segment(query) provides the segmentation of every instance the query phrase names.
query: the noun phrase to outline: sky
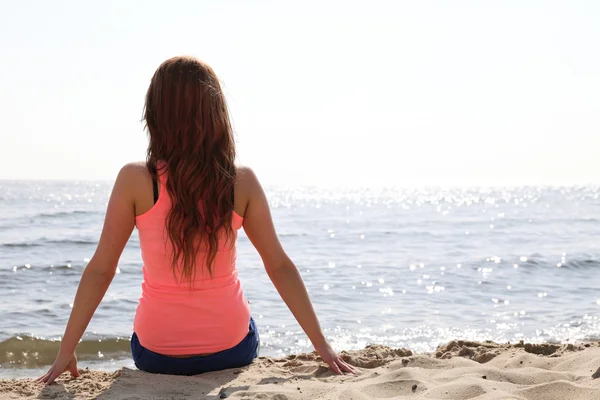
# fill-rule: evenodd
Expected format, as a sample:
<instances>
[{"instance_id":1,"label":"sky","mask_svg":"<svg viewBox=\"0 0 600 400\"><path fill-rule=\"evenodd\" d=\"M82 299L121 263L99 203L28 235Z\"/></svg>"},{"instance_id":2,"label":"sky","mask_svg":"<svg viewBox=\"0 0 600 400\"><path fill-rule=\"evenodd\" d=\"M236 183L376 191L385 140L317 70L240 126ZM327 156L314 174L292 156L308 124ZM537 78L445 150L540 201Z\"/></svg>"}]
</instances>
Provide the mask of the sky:
<instances>
[{"instance_id":1,"label":"sky","mask_svg":"<svg viewBox=\"0 0 600 400\"><path fill-rule=\"evenodd\" d=\"M113 179L124 163L144 159L147 141L141 120L145 92L155 70L163 60L178 55L193 55L211 64L222 82L228 99L238 147L239 163L251 166L264 183L292 185L495 185L600 183L600 1L447 1L222 1L21 1L0 1L0 179Z\"/></svg>"}]
</instances>

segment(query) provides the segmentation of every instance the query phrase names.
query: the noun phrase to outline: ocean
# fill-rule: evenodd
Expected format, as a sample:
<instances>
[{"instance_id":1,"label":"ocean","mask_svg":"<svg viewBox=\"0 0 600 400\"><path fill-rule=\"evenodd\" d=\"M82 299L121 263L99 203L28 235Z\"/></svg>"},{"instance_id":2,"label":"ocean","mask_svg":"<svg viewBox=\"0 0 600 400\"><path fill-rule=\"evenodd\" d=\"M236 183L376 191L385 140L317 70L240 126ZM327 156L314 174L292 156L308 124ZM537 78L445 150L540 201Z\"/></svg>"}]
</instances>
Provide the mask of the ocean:
<instances>
[{"instance_id":1,"label":"ocean","mask_svg":"<svg viewBox=\"0 0 600 400\"><path fill-rule=\"evenodd\" d=\"M336 349L357 349L373 343L425 352L453 339L542 342L566 342L600 340L600 186L580 187L543 187L454 189L366 188L266 188L276 226L282 243L303 276L324 329ZM95 248L100 234L111 182L0 181L0 377L34 376L52 363L68 317L80 277ZM81 367L111 370L124 366L134 367L129 352L129 339L141 284L141 261L138 236L135 230L119 262L118 273L97 311L77 351ZM271 285L259 257L242 230L238 240L238 266L240 277L260 330L261 355L274 356L310 351L309 342Z\"/></svg>"}]
</instances>

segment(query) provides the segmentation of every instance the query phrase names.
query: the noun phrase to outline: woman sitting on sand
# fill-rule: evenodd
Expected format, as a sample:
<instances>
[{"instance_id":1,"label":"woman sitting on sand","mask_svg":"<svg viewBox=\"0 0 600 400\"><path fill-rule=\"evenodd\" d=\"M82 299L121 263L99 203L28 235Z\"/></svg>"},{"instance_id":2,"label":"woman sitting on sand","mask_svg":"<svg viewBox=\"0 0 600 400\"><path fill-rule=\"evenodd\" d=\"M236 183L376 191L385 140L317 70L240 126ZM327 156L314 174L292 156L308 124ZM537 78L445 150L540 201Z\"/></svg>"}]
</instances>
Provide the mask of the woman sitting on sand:
<instances>
[{"instance_id":1,"label":"woman sitting on sand","mask_svg":"<svg viewBox=\"0 0 600 400\"><path fill-rule=\"evenodd\" d=\"M124 165L117 178L109 202L105 221L98 247L82 276L59 352L53 366L38 381L50 384L64 371L78 377L75 348L114 277L120 256L135 226L138 230L143 263L142 294L137 308L131 345L134 362L139 369L154 373L188 375L248 365L258 356L259 342L258 332L239 280L235 263L237 231L242 227L260 255L270 279L321 357L336 373L353 372L353 368L338 357L324 336L299 272L282 248L274 228L267 200L260 183L251 169L235 166L235 147L226 103L217 77L209 66L193 58L177 57L164 62L154 74L147 92L144 117L149 137L147 162Z\"/></svg>"}]
</instances>

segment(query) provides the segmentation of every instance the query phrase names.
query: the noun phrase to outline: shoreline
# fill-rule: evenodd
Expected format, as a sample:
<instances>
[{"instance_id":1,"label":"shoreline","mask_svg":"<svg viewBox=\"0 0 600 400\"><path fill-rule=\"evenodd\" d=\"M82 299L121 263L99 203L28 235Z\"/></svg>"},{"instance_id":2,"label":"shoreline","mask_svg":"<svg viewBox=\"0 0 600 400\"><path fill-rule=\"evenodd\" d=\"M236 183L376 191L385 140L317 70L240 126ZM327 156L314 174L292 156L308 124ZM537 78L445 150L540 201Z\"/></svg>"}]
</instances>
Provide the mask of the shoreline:
<instances>
[{"instance_id":1,"label":"shoreline","mask_svg":"<svg viewBox=\"0 0 600 400\"><path fill-rule=\"evenodd\" d=\"M501 344L489 342L452 341L430 353L416 354L406 349L393 349L379 345L368 346L362 350L341 352L341 357L361 370L358 375L335 376L314 353L291 355L281 358L261 357L248 367L216 372L190 377L155 375L127 368L111 372L83 370L80 378L71 380L66 376L53 385L45 388L29 379L0 379L0 399L103 399L107 400L128 399L207 399L230 398L290 400L311 399L350 399L359 400L375 398L448 399L467 399L482 396L482 399L518 399L547 400L551 399L588 400L600 397L600 342L565 344L531 344L527 343Z\"/></svg>"}]
</instances>

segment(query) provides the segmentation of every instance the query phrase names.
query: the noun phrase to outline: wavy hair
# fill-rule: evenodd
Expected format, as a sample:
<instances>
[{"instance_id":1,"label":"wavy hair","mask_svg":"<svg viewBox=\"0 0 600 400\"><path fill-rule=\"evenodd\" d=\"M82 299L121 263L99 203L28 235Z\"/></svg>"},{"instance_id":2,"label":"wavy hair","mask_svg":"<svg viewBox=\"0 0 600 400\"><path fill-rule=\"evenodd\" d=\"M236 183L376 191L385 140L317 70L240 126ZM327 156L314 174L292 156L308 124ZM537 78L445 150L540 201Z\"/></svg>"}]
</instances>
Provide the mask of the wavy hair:
<instances>
[{"instance_id":1,"label":"wavy hair","mask_svg":"<svg viewBox=\"0 0 600 400\"><path fill-rule=\"evenodd\" d=\"M224 236L229 241L233 238L232 217L234 206L234 182L236 177L235 158L235 144L226 101L216 74L208 65L192 57L174 57L162 63L153 76L146 95L143 120L149 137L147 156L148 168L154 179L167 172L166 188L173 204L166 221L166 231L173 248L171 264L173 272L182 281L194 282L196 274L196 261L200 252L204 252L205 262L211 277L220 239Z\"/></svg>"}]
</instances>

